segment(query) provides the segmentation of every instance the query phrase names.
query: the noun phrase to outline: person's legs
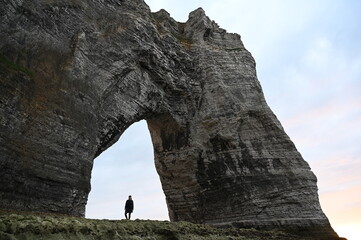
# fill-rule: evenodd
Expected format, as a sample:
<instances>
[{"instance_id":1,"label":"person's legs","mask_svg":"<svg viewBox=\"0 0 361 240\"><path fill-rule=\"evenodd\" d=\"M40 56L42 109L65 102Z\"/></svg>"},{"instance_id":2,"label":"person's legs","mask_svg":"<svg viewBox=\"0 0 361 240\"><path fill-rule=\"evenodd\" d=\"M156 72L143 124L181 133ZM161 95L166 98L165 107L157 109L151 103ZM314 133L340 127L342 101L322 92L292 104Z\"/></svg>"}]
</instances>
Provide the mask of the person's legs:
<instances>
[{"instance_id":1,"label":"person's legs","mask_svg":"<svg viewBox=\"0 0 361 240\"><path fill-rule=\"evenodd\" d=\"M125 215L126 219L130 220L131 216L131 212L127 212L126 210Z\"/></svg>"}]
</instances>

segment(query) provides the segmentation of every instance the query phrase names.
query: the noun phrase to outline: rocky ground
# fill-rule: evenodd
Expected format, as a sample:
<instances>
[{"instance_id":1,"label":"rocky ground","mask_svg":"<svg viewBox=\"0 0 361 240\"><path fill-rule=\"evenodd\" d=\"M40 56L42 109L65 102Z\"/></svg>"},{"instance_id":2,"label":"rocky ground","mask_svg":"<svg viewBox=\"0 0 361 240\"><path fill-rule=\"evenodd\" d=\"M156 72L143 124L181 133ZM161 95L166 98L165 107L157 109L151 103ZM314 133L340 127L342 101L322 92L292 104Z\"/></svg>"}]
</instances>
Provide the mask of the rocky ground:
<instances>
[{"instance_id":1,"label":"rocky ground","mask_svg":"<svg viewBox=\"0 0 361 240\"><path fill-rule=\"evenodd\" d=\"M205 225L193 224L185 222L176 222L145 220L136 220L132 221L122 220L100 220L88 219L63 215L56 215L12 212L0 210L0 240L61 240L65 239L70 240L129 240L137 239L158 240L175 240L179 239L196 240L263 240L270 239L285 240L300 239L286 233L275 231L260 231L252 229L221 229L215 228Z\"/></svg>"}]
</instances>

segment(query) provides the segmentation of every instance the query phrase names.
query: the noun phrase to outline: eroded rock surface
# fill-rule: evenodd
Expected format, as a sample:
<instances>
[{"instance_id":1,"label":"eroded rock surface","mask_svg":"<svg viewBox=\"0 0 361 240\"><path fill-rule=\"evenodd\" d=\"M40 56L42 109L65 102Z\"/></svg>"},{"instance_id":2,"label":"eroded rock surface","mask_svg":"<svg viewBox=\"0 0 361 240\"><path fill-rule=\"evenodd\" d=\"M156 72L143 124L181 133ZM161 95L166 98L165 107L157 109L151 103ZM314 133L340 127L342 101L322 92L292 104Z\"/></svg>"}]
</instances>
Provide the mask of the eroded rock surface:
<instances>
[{"instance_id":1,"label":"eroded rock surface","mask_svg":"<svg viewBox=\"0 0 361 240\"><path fill-rule=\"evenodd\" d=\"M147 120L154 147L156 165L168 203L170 219L225 226L254 227L265 229L284 228L316 235L329 239L337 237L320 207L317 193L316 178L266 103L256 74L255 63L250 53L244 48L239 35L228 33L207 17L201 8L190 13L188 22L178 23L163 10L153 14L142 0L32 0L9 0L1 3L0 44L1 53L0 70L0 158L0 208L55 212L83 216L89 190L93 159L114 143L131 124L142 119Z\"/></svg>"}]
</instances>

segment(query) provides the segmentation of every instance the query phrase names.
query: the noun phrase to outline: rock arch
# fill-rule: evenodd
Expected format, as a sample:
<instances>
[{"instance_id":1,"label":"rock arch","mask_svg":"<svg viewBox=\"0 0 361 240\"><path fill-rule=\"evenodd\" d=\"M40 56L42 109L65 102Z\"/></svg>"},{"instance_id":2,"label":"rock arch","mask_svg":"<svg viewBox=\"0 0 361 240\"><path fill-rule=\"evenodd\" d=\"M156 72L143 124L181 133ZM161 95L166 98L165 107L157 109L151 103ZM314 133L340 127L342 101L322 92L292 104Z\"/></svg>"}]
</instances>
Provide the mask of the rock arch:
<instances>
[{"instance_id":1,"label":"rock arch","mask_svg":"<svg viewBox=\"0 0 361 240\"><path fill-rule=\"evenodd\" d=\"M1 145L0 208L56 212L82 216L90 187L89 181L93 159L117 140L129 125L141 119L147 119L153 140L157 168L167 200L171 220L181 220L225 226L256 227L264 229L283 228L314 234L330 239L336 237L319 205L316 182L316 178L266 103L256 75L254 59L244 47L239 35L228 33L207 17L201 8L190 13L187 23L178 23L163 10L153 14L142 0L70 1L35 1L10 1L0 7L3 18L0 35L1 63Z\"/></svg>"}]
</instances>

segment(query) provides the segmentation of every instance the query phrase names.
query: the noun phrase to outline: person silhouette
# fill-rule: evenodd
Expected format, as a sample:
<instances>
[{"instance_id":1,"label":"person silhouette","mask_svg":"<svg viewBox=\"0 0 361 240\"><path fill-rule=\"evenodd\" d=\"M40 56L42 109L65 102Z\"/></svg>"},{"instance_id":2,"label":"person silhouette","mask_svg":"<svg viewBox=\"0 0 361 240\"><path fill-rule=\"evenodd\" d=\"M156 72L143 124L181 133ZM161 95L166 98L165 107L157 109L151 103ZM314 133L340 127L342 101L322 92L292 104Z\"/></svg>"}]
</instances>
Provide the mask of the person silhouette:
<instances>
[{"instance_id":1,"label":"person silhouette","mask_svg":"<svg viewBox=\"0 0 361 240\"><path fill-rule=\"evenodd\" d=\"M134 207L134 203L132 199L132 197L133 196L129 195L128 199L125 204L125 215L126 219L129 219L129 221L131 217L131 213L133 212Z\"/></svg>"}]
</instances>

